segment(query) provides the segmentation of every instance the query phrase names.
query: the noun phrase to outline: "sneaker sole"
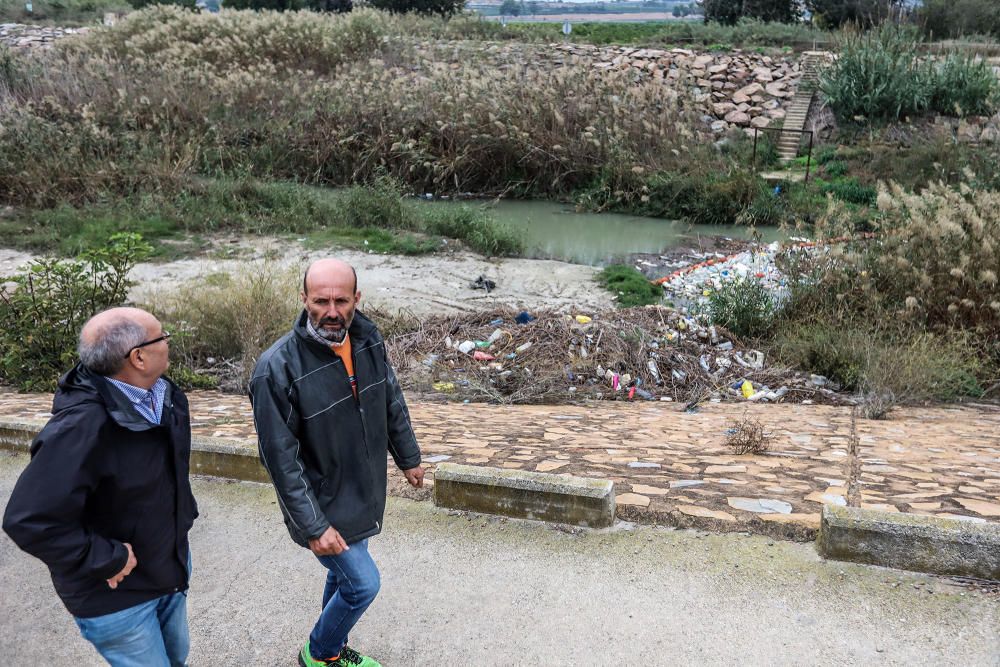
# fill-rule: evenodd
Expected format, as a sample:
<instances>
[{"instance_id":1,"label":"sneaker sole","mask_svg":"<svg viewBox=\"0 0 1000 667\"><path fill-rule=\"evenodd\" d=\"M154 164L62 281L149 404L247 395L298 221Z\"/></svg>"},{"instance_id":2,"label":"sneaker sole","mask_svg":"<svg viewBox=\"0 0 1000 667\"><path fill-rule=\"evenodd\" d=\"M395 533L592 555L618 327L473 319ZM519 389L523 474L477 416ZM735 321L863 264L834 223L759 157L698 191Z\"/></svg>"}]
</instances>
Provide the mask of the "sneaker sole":
<instances>
[{"instance_id":1,"label":"sneaker sole","mask_svg":"<svg viewBox=\"0 0 1000 667\"><path fill-rule=\"evenodd\" d=\"M299 667L307 667L300 653L297 657Z\"/></svg>"}]
</instances>

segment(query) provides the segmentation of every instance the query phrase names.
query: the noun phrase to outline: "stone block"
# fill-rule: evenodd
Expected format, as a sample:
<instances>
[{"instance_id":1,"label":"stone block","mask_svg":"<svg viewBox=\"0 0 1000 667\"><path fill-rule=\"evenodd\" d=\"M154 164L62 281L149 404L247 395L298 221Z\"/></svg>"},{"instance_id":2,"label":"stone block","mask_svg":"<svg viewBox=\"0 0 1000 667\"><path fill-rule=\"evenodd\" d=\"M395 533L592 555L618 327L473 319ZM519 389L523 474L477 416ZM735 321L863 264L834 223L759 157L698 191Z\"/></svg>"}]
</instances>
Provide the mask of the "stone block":
<instances>
[{"instance_id":1,"label":"stone block","mask_svg":"<svg viewBox=\"0 0 1000 667\"><path fill-rule=\"evenodd\" d=\"M977 522L929 516L886 512L827 505L823 508L817 545L821 555L829 559L850 561L914 571L948 575L968 576L1000 580L1000 524L989 522Z\"/></svg>"},{"instance_id":2,"label":"stone block","mask_svg":"<svg viewBox=\"0 0 1000 667\"><path fill-rule=\"evenodd\" d=\"M615 512L615 496L612 481L518 470L441 463L436 469L434 479L434 502L438 506L484 513L594 527L606 527L613 523Z\"/></svg>"}]
</instances>

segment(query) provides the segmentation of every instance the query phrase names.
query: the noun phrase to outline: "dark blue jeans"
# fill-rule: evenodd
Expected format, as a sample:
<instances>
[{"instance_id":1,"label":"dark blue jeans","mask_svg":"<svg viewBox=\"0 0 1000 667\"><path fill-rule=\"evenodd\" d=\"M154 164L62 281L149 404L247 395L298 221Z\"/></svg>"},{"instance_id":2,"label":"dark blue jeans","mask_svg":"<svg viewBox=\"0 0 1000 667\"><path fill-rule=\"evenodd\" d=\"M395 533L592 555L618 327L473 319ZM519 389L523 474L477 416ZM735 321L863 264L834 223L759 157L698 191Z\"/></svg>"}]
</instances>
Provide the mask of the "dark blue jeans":
<instances>
[{"instance_id":1,"label":"dark blue jeans","mask_svg":"<svg viewBox=\"0 0 1000 667\"><path fill-rule=\"evenodd\" d=\"M328 569L324 592L322 612L310 636L310 651L315 659L325 659L337 656L348 641L348 634L375 598L380 588L380 574L368 551L368 539L350 545L348 550L336 556L317 556L318 560Z\"/></svg>"}]
</instances>

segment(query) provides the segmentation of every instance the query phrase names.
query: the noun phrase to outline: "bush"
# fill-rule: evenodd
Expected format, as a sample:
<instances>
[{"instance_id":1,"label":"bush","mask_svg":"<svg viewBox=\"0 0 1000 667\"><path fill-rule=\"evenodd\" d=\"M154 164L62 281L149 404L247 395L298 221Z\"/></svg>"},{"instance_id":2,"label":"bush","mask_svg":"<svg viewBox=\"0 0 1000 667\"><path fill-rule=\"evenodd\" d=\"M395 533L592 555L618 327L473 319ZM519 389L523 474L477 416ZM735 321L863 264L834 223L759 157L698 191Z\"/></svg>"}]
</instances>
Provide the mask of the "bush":
<instances>
[{"instance_id":1,"label":"bush","mask_svg":"<svg viewBox=\"0 0 1000 667\"><path fill-rule=\"evenodd\" d=\"M977 380L983 369L976 350L964 335L940 335L906 328L880 327L878 322L870 322L859 319L844 320L824 318L819 320L782 322L773 349L784 363L830 378L847 389L890 403L911 403L929 400L952 401L962 397L982 395L982 389Z\"/></svg>"},{"instance_id":2,"label":"bush","mask_svg":"<svg viewBox=\"0 0 1000 667\"><path fill-rule=\"evenodd\" d=\"M702 6L705 22L714 21L727 25L735 25L741 19L754 19L764 22L775 22L792 23L798 21L801 15L798 0L703 0Z\"/></svg>"},{"instance_id":3,"label":"bush","mask_svg":"<svg viewBox=\"0 0 1000 667\"><path fill-rule=\"evenodd\" d=\"M652 284L647 278L630 266L624 265L610 265L602 270L597 277L597 281L606 289L616 296L617 306L623 308L648 305L658 303L662 300L663 294L662 287Z\"/></svg>"},{"instance_id":4,"label":"bush","mask_svg":"<svg viewBox=\"0 0 1000 667\"><path fill-rule=\"evenodd\" d=\"M172 363L186 371L183 377L189 386L195 382L203 382L206 375L216 378L221 389L233 391L244 391L258 356L281 336L289 331L302 306L298 298L302 274L295 270L286 270L267 263L254 263L234 276L219 274L151 295L145 307L155 314L173 334L171 342ZM193 375L189 369L202 369Z\"/></svg>"},{"instance_id":5,"label":"bush","mask_svg":"<svg viewBox=\"0 0 1000 667\"><path fill-rule=\"evenodd\" d=\"M846 162L841 160L832 160L823 163L823 170L828 177L837 178L844 176L848 171L848 166Z\"/></svg>"},{"instance_id":6,"label":"bush","mask_svg":"<svg viewBox=\"0 0 1000 667\"><path fill-rule=\"evenodd\" d=\"M430 15L438 15L442 17L448 17L461 12L465 5L465 0L367 0L368 4L374 8L396 13L411 13Z\"/></svg>"},{"instance_id":7,"label":"bush","mask_svg":"<svg viewBox=\"0 0 1000 667\"><path fill-rule=\"evenodd\" d=\"M835 198L848 203L869 206L875 206L877 192L875 188L861 184L854 178L849 178L822 184L821 188L824 193L831 193Z\"/></svg>"},{"instance_id":8,"label":"bush","mask_svg":"<svg viewBox=\"0 0 1000 667\"><path fill-rule=\"evenodd\" d=\"M414 229L417 225L415 218L403 204L401 186L393 179L382 177L370 186L357 186L349 188L341 198L335 218L336 223L347 227L358 228L376 228L398 230Z\"/></svg>"},{"instance_id":9,"label":"bush","mask_svg":"<svg viewBox=\"0 0 1000 667\"><path fill-rule=\"evenodd\" d=\"M0 280L0 333L0 381L11 384L25 391L49 391L55 388L57 378L75 362L77 341L81 327L93 315L108 308L122 305L132 284L126 277L133 266L148 254L149 248L137 234L120 234L111 237L103 249L89 251L74 260L45 259L32 262L24 273Z\"/></svg>"},{"instance_id":10,"label":"bush","mask_svg":"<svg viewBox=\"0 0 1000 667\"><path fill-rule=\"evenodd\" d=\"M923 0L922 6L918 9L917 18L925 34L935 39L973 35L991 34L1000 37L1000 6L993 0Z\"/></svg>"},{"instance_id":11,"label":"bush","mask_svg":"<svg viewBox=\"0 0 1000 667\"><path fill-rule=\"evenodd\" d=\"M877 197L881 218L876 222L880 241L859 249L846 258L852 274L859 269L865 273L856 288L876 292L907 316L930 326L947 326L974 330L993 341L1000 340L1000 301L997 297L997 285L1000 274L1000 192L973 190L964 185L957 188L933 185L920 194L905 193L897 185L882 189Z\"/></svg>"},{"instance_id":12,"label":"bush","mask_svg":"<svg viewBox=\"0 0 1000 667\"><path fill-rule=\"evenodd\" d=\"M524 252L524 239L516 232L505 225L498 223L485 211L466 206L455 208L439 208L425 213L423 217L424 228L427 232L461 240L478 252L488 257L501 256L517 256Z\"/></svg>"},{"instance_id":13,"label":"bush","mask_svg":"<svg viewBox=\"0 0 1000 667\"><path fill-rule=\"evenodd\" d=\"M886 25L863 34L849 34L841 46L839 57L821 76L820 89L839 120L891 121L932 111L945 115L960 116L972 113L990 113L996 108L998 83L988 63L952 54L942 62L920 58L916 33L912 30Z\"/></svg>"},{"instance_id":14,"label":"bush","mask_svg":"<svg viewBox=\"0 0 1000 667\"><path fill-rule=\"evenodd\" d=\"M504 192L513 187L522 195L563 196L593 181L610 165L627 173L637 167L651 172L683 166L704 129L693 115L688 93L651 81L635 82L627 72L603 72L584 67L554 68L528 54L518 77L495 76L505 57L463 42L412 47L409 39L448 35L480 25L463 16L446 21L360 9L348 15L324 16L307 12L226 12L212 17L161 6L137 12L111 29L94 31L29 59L13 56L21 82L9 91L0 85L0 196L9 204L49 208L65 204L76 206L152 192L175 194L200 178L291 182L329 186L350 186L390 174L415 192ZM457 58L457 68L440 65Z\"/></svg>"},{"instance_id":15,"label":"bush","mask_svg":"<svg viewBox=\"0 0 1000 667\"><path fill-rule=\"evenodd\" d=\"M773 325L777 307L774 297L770 290L752 277L743 277L723 283L721 288L714 291L710 294L706 313L712 323L724 327L737 336L743 338L756 338L766 335Z\"/></svg>"}]
</instances>

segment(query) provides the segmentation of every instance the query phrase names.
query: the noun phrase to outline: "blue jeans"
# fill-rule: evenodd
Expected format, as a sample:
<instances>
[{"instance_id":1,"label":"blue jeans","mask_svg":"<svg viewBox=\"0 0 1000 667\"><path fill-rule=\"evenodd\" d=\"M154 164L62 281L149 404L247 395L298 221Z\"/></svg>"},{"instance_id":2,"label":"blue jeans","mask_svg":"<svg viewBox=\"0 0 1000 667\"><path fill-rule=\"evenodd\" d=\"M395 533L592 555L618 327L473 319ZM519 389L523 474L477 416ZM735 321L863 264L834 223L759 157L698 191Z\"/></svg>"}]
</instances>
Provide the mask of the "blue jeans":
<instances>
[{"instance_id":1,"label":"blue jeans","mask_svg":"<svg viewBox=\"0 0 1000 667\"><path fill-rule=\"evenodd\" d=\"M110 614L89 618L74 618L83 637L90 642L112 667L182 667L186 664L190 643L186 606L187 592L177 592Z\"/></svg>"},{"instance_id":2,"label":"blue jeans","mask_svg":"<svg viewBox=\"0 0 1000 667\"><path fill-rule=\"evenodd\" d=\"M328 571L323 597L323 610L310 636L310 652L315 659L325 659L337 656L348 641L348 634L375 598L380 588L380 576L376 565L368 551L368 539L350 545L349 549L336 556L316 556Z\"/></svg>"}]
</instances>

